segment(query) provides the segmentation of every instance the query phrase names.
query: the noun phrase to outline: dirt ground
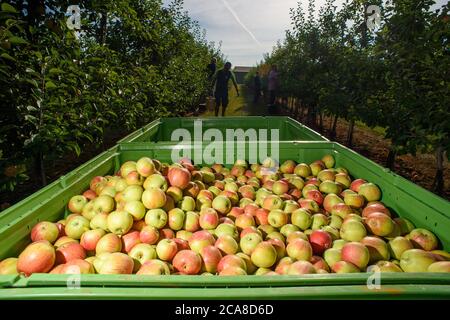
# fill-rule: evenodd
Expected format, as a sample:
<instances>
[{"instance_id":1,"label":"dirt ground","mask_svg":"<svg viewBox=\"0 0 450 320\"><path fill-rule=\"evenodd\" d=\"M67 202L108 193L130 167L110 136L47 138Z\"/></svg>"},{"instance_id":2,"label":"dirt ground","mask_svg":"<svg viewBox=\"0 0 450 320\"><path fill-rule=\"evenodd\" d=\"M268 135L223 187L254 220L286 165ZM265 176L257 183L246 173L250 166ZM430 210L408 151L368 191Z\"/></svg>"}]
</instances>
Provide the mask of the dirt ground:
<instances>
[{"instance_id":1,"label":"dirt ground","mask_svg":"<svg viewBox=\"0 0 450 320\"><path fill-rule=\"evenodd\" d=\"M96 145L92 144L85 147L78 158L75 153L69 153L63 158L47 164L46 169L47 183L51 183L63 175L68 173L100 153L115 145L117 141L126 136L129 133L119 129L115 129L105 133L105 140L103 145ZM0 211L1 211L27 197L33 193L39 190L42 186L38 176L32 173L28 173L30 177L28 180L19 184L14 191L8 192L0 193Z\"/></svg>"}]
</instances>

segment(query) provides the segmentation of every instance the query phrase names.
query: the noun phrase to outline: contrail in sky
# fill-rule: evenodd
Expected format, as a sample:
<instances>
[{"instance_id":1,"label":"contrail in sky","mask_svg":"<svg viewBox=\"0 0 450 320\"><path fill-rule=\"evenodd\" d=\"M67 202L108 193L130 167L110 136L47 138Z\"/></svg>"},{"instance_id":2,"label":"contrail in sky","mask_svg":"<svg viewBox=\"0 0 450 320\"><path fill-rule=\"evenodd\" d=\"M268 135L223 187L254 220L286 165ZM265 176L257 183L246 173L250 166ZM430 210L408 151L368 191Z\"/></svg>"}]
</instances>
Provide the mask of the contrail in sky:
<instances>
[{"instance_id":1,"label":"contrail in sky","mask_svg":"<svg viewBox=\"0 0 450 320\"><path fill-rule=\"evenodd\" d=\"M254 41L257 44L262 48L263 47L262 45L257 39L254 35L246 26L240 19L236 12L233 9L230 5L227 0L222 0L222 2L227 9L233 16L236 21L250 36Z\"/></svg>"}]
</instances>

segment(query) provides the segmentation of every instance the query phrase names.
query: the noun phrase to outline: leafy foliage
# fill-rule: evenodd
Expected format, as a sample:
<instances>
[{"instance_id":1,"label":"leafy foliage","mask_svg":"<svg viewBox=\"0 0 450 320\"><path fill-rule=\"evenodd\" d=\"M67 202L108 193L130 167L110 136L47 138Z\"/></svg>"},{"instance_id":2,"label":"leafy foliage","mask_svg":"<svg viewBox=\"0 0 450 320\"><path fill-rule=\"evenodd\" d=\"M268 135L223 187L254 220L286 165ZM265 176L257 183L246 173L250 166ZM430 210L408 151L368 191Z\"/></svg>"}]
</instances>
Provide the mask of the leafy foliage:
<instances>
[{"instance_id":1,"label":"leafy foliage","mask_svg":"<svg viewBox=\"0 0 450 320\"><path fill-rule=\"evenodd\" d=\"M161 0L109 0L75 1L53 0L25 1L12 0L1 4L0 21L0 98L3 107L0 122L0 149L2 153L0 165L0 188L10 190L29 173L39 172L42 182L46 183L45 164L49 160L59 158L72 151L78 155L87 143L102 144L106 128L117 128L129 131L137 128L158 117L183 115L197 105L204 96L208 86L205 68L212 56L222 56L213 43L207 43L203 30L182 11L182 1L176 0L164 8ZM67 6L78 3L81 9L82 29L75 32L66 28Z\"/></svg>"},{"instance_id":2,"label":"leafy foliage","mask_svg":"<svg viewBox=\"0 0 450 320\"><path fill-rule=\"evenodd\" d=\"M450 87L449 77L450 63L449 33L450 27L448 14L450 3L435 11L430 10L435 1L429 0L420 1L400 0L391 2L371 1L371 5L376 4L382 8L382 25L372 33L367 26L367 2L355 0L347 2L338 10L334 0L328 0L316 19L314 1L310 0L307 15L303 11L301 5L292 11L292 30L286 32L285 40L277 45L258 67L267 70L268 65L276 64L280 72L281 82L280 92L283 96L296 97L308 110L310 125L316 125L316 113L324 113L350 120L348 144L351 144L351 135L354 122L361 121L372 127L379 126L386 128L386 136L392 143L389 166L393 165L395 154L435 150L437 160L436 191L443 191L443 170L442 159L445 149L450 157L450 111L449 107Z\"/></svg>"}]
</instances>

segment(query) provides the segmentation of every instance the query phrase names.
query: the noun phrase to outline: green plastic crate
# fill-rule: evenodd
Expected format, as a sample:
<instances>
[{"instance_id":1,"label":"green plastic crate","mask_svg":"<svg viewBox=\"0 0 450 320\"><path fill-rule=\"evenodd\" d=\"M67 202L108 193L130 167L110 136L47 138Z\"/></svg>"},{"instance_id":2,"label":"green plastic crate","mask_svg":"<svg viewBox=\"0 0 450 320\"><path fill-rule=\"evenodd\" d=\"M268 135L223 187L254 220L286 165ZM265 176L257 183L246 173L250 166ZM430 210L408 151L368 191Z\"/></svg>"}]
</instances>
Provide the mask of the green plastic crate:
<instances>
[{"instance_id":1,"label":"green plastic crate","mask_svg":"<svg viewBox=\"0 0 450 320\"><path fill-rule=\"evenodd\" d=\"M254 129L258 131L261 129L267 129L270 136L270 129L279 129L279 140L284 141L328 141L328 139L308 127L289 117L273 117L249 116L247 117L204 118L163 118L156 120L136 131L119 141L119 143L130 142L164 142L172 141L171 136L173 131L180 128L185 129L189 131L193 139L198 140L194 135L194 123L197 121L202 121L203 132L211 128L219 130L225 138L227 129L244 129L242 130ZM202 140L208 140L207 138Z\"/></svg>"},{"instance_id":2,"label":"green plastic crate","mask_svg":"<svg viewBox=\"0 0 450 320\"><path fill-rule=\"evenodd\" d=\"M109 299L139 298L148 299L315 299L319 298L336 299L409 299L414 298L423 299L450 298L450 275L435 273L395 273L381 275L381 289L369 289L366 284L371 274L322 274L298 276L263 276L217 277L179 276L93 275L82 275L79 289L66 287L72 276L64 275L34 274L27 278L22 276L0 276L0 299L78 299L82 298ZM67 214L66 205L71 196L78 194L87 188L92 176L110 174L119 169L121 163L147 156L170 162L171 153L177 143L123 143L107 151L35 194L0 213L0 259L17 255L29 241L29 232L33 225L42 220L57 220ZM401 216L409 219L418 227L425 227L434 231L441 241L444 248L450 251L450 203L398 176L356 153L336 143L328 142L280 142L280 160L292 159L309 163L331 152L335 157L337 166L348 167L352 176L364 178L379 185L383 192L382 200L395 212ZM206 143L189 147L196 151L202 151Z\"/></svg>"}]
</instances>

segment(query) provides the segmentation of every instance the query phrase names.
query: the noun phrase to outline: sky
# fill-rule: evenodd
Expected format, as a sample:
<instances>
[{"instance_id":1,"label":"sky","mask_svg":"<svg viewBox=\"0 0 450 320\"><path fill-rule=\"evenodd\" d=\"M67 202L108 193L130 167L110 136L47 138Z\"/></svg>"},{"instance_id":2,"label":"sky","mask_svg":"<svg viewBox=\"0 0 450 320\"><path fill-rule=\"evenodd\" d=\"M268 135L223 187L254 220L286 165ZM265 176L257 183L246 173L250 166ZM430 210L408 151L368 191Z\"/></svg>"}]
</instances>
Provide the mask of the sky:
<instances>
[{"instance_id":1,"label":"sky","mask_svg":"<svg viewBox=\"0 0 450 320\"><path fill-rule=\"evenodd\" d=\"M271 52L278 40L284 39L285 31L290 28L290 8L295 8L300 1L306 13L308 1L290 0L184 0L184 8L194 20L197 20L202 28L206 29L208 41L213 41L217 44L222 40L222 51L231 63L235 66L253 66L262 60L264 53ZM316 0L316 9L324 4L326 0ZM441 5L448 0L437 0ZM336 4L340 5L344 0L337 0ZM170 0L163 1L166 5Z\"/></svg>"}]
</instances>

